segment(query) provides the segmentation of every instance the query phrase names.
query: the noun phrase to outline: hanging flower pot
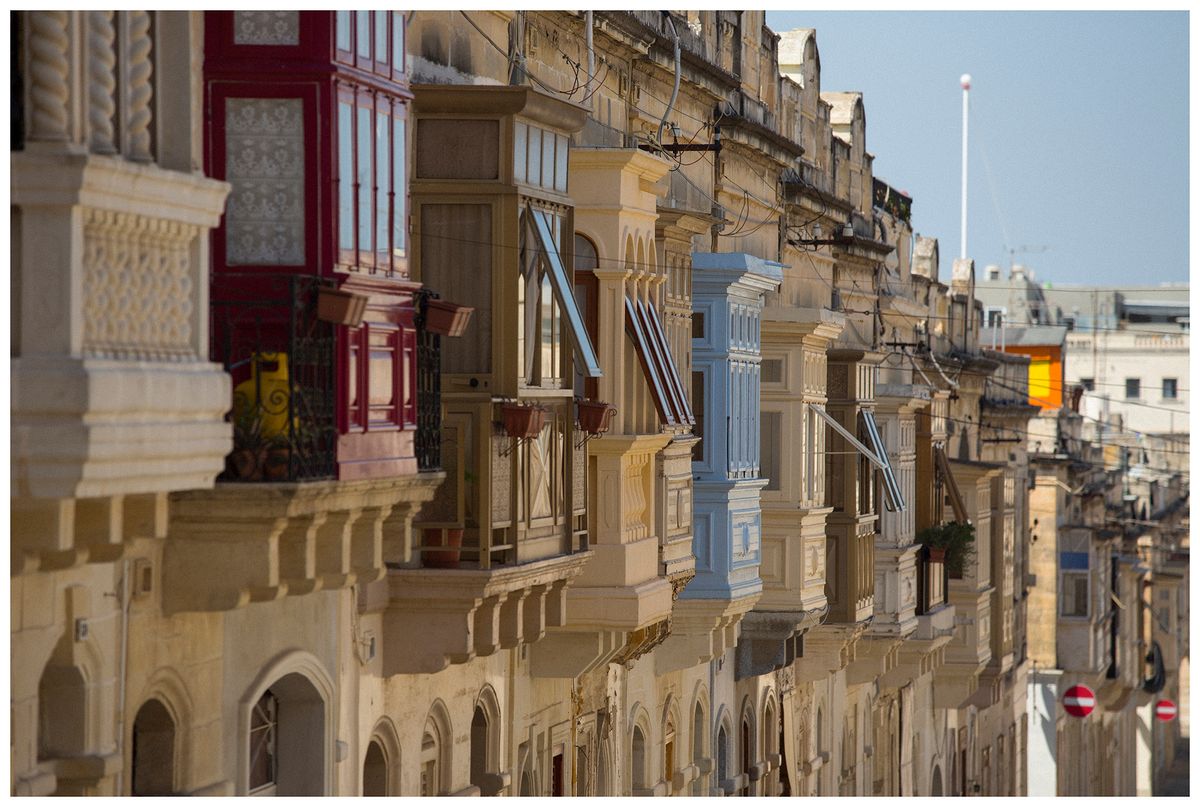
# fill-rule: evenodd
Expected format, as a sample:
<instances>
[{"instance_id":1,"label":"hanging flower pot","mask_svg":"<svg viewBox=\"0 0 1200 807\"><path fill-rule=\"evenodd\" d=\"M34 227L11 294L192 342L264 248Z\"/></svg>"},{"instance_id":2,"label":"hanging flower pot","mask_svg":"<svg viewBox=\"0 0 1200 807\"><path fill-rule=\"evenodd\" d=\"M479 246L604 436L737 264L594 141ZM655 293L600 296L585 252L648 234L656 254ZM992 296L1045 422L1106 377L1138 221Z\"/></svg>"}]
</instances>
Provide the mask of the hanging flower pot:
<instances>
[{"instance_id":1,"label":"hanging flower pot","mask_svg":"<svg viewBox=\"0 0 1200 807\"><path fill-rule=\"evenodd\" d=\"M544 407L536 405L504 404L502 408L502 422L506 433L509 437L522 438L531 438L539 435L544 426L546 411Z\"/></svg>"},{"instance_id":2,"label":"hanging flower pot","mask_svg":"<svg viewBox=\"0 0 1200 807\"><path fill-rule=\"evenodd\" d=\"M331 287L319 287L318 292L318 319L355 328L360 325L363 319L368 300L367 296Z\"/></svg>"},{"instance_id":3,"label":"hanging flower pot","mask_svg":"<svg viewBox=\"0 0 1200 807\"><path fill-rule=\"evenodd\" d=\"M446 547L446 549L426 549L422 554L422 565L431 568L458 568L460 557L463 534L464 530L460 528L424 528L423 533L423 543L425 547L437 546Z\"/></svg>"},{"instance_id":4,"label":"hanging flower pot","mask_svg":"<svg viewBox=\"0 0 1200 807\"><path fill-rule=\"evenodd\" d=\"M578 417L580 428L589 434L598 435L607 432L611 426L611 420L616 411L615 407L610 406L607 402L581 400L577 402L578 408Z\"/></svg>"},{"instance_id":5,"label":"hanging flower pot","mask_svg":"<svg viewBox=\"0 0 1200 807\"><path fill-rule=\"evenodd\" d=\"M427 300L425 318L425 327L427 331L446 336L455 337L461 336L465 331L470 321L474 308L439 299L431 299Z\"/></svg>"}]
</instances>

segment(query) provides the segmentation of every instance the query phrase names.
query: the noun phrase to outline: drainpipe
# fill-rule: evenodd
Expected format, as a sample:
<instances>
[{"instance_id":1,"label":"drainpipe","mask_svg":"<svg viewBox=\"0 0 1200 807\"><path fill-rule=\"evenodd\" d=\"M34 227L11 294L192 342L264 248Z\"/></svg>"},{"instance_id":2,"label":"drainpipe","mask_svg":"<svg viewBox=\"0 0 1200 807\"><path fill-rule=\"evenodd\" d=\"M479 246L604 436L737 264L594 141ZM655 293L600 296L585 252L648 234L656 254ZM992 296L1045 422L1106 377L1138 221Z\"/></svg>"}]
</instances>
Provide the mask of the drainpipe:
<instances>
[{"instance_id":1,"label":"drainpipe","mask_svg":"<svg viewBox=\"0 0 1200 807\"><path fill-rule=\"evenodd\" d=\"M681 76L681 58L680 39L672 18L669 12L662 12L674 38L674 65L675 75L672 93L657 133L657 142L661 147L664 130L667 120L671 113L679 92Z\"/></svg>"},{"instance_id":2,"label":"drainpipe","mask_svg":"<svg viewBox=\"0 0 1200 807\"><path fill-rule=\"evenodd\" d=\"M122 612L120 673L118 704L118 735L116 738L117 746L124 756L125 741L125 718L127 683L130 590L130 561L126 558L122 563L122 575L117 594ZM117 773L116 792L118 796L124 795L124 776L125 766L123 761Z\"/></svg>"}]
</instances>

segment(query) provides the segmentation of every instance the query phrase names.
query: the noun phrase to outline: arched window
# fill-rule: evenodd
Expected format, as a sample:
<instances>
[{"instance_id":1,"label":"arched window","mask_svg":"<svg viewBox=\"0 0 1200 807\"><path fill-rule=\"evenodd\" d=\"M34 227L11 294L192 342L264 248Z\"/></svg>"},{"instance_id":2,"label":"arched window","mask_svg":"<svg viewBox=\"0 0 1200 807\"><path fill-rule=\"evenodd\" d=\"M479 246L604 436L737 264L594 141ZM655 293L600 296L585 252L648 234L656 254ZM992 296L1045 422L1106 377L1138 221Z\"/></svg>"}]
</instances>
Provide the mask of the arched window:
<instances>
[{"instance_id":1,"label":"arched window","mask_svg":"<svg viewBox=\"0 0 1200 807\"><path fill-rule=\"evenodd\" d=\"M742 788L738 791L740 795L750 795L750 776L752 761L752 741L753 735L749 715L744 715L741 723L740 744L741 774L745 777Z\"/></svg>"},{"instance_id":2,"label":"arched window","mask_svg":"<svg viewBox=\"0 0 1200 807\"><path fill-rule=\"evenodd\" d=\"M378 741L370 741L363 767L363 779L362 796L385 796L390 795L388 787L388 769L387 760L382 747Z\"/></svg>"},{"instance_id":3,"label":"arched window","mask_svg":"<svg viewBox=\"0 0 1200 807\"><path fill-rule=\"evenodd\" d=\"M290 673L269 686L256 700L251 710L249 725L249 743L248 788L250 793L264 795L324 795L325 753L325 703L320 693L309 679L300 673Z\"/></svg>"},{"instance_id":4,"label":"arched window","mask_svg":"<svg viewBox=\"0 0 1200 807\"><path fill-rule=\"evenodd\" d=\"M631 748L631 779L633 795L641 795L647 790L646 775L646 743L645 736L640 726L635 725L633 729Z\"/></svg>"},{"instance_id":5,"label":"arched window","mask_svg":"<svg viewBox=\"0 0 1200 807\"><path fill-rule=\"evenodd\" d=\"M942 796L943 794L942 774L939 766L935 766L932 773L930 795L933 796Z\"/></svg>"},{"instance_id":6,"label":"arched window","mask_svg":"<svg viewBox=\"0 0 1200 807\"><path fill-rule=\"evenodd\" d=\"M251 718L250 737L249 787L252 794L276 785L277 775L277 748L278 700L268 688L254 705Z\"/></svg>"},{"instance_id":7,"label":"arched window","mask_svg":"<svg viewBox=\"0 0 1200 807\"><path fill-rule=\"evenodd\" d=\"M485 687L477 700L472 719L470 739L470 782L480 788L481 796L498 796L504 783L499 775L500 763L500 711L495 695L490 687Z\"/></svg>"},{"instance_id":8,"label":"arched window","mask_svg":"<svg viewBox=\"0 0 1200 807\"><path fill-rule=\"evenodd\" d=\"M698 702L694 710L691 736L692 744L692 763L703 770L702 762L705 758L707 728L702 705ZM703 787L705 778L702 774L692 783L692 796L698 796L707 795Z\"/></svg>"},{"instance_id":9,"label":"arched window","mask_svg":"<svg viewBox=\"0 0 1200 807\"><path fill-rule=\"evenodd\" d=\"M663 780L666 785L668 795L673 795L673 784L675 768L676 729L673 717L668 715L664 731L663 745L664 749L663 768Z\"/></svg>"},{"instance_id":10,"label":"arched window","mask_svg":"<svg viewBox=\"0 0 1200 807\"><path fill-rule=\"evenodd\" d=\"M762 759L769 759L778 752L778 735L776 727L774 701L768 700L764 715L762 735L763 750ZM763 786L764 790L763 795L772 796L778 795L776 784L778 777L778 768L766 778Z\"/></svg>"},{"instance_id":11,"label":"arched window","mask_svg":"<svg viewBox=\"0 0 1200 807\"><path fill-rule=\"evenodd\" d=\"M132 771L131 794L135 796L170 795L175 792L174 773L175 739L175 723L165 705L157 699L151 699L140 708L134 720L132 742Z\"/></svg>"},{"instance_id":12,"label":"arched window","mask_svg":"<svg viewBox=\"0 0 1200 807\"><path fill-rule=\"evenodd\" d=\"M730 777L729 762L728 735L725 727L723 724L718 731L717 742L717 785L724 790Z\"/></svg>"}]
</instances>

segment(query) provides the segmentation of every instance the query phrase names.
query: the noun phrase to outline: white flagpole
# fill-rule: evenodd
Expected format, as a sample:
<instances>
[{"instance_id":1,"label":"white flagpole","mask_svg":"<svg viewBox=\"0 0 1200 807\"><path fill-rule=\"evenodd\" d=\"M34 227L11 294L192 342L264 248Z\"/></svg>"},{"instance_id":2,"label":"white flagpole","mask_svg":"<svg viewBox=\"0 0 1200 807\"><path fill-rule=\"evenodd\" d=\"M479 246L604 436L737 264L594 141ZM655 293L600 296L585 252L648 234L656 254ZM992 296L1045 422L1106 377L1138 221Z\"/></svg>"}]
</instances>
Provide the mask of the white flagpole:
<instances>
[{"instance_id":1,"label":"white flagpole","mask_svg":"<svg viewBox=\"0 0 1200 807\"><path fill-rule=\"evenodd\" d=\"M962 100L962 156L961 219L961 239L960 258L965 260L968 256L967 249L967 214L968 202L967 198L968 178L968 130L969 94L971 79L970 74L963 74L960 78L960 83L963 91Z\"/></svg>"}]
</instances>

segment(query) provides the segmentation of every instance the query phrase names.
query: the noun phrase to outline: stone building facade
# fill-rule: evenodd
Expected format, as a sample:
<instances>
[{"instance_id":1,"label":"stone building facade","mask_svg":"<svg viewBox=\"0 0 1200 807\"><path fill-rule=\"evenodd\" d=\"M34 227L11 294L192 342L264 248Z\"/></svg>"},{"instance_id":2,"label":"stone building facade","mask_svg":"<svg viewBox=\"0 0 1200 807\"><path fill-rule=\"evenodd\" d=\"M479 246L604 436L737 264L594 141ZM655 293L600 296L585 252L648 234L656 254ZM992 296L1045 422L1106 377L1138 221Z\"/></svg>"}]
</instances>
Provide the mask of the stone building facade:
<instances>
[{"instance_id":1,"label":"stone building facade","mask_svg":"<svg viewBox=\"0 0 1200 807\"><path fill-rule=\"evenodd\" d=\"M770 32L761 12L87 12L16 13L19 89L13 111L12 778L13 794L376 795L1024 795L1033 779L1030 713L1036 563L1029 491L1039 492L1041 466L1027 458L1028 360L986 349L970 260L939 280L938 241L912 231L912 200L873 176L862 96L822 90L815 31ZM973 549L953 564L929 538L947 523L973 527ZM1183 580L1187 562L1166 554L1155 574ZM1165 659L1186 656L1186 644L1159 638ZM1118 575L1126 592L1141 573L1132 561ZM1128 636L1122 659L1143 652Z\"/></svg>"}]
</instances>

